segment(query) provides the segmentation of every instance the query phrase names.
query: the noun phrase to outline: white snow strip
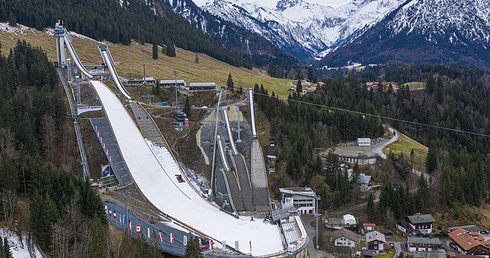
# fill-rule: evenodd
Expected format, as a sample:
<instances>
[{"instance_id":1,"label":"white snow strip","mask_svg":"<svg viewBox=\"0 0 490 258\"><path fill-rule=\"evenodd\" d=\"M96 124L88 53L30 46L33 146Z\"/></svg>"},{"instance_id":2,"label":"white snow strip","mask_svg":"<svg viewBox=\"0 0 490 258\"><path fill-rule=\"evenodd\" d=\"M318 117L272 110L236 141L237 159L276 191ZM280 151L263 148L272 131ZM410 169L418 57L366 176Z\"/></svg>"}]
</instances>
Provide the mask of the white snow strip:
<instances>
[{"instance_id":1,"label":"white snow strip","mask_svg":"<svg viewBox=\"0 0 490 258\"><path fill-rule=\"evenodd\" d=\"M237 219L221 211L202 198L187 182L179 183L175 175L181 174L179 167L168 150L164 148L154 149L155 153L151 150L150 146L145 140L123 105L110 89L104 84L98 81L91 81L103 105L124 159L134 180L146 198L156 207L163 212L198 231L202 232L219 241L225 241L229 246L235 247L235 241L239 241L239 250L244 253L250 253L254 255L266 255L283 251L280 231L277 226L266 223L259 219L250 222L250 217L244 216Z\"/></svg>"},{"instance_id":2,"label":"white snow strip","mask_svg":"<svg viewBox=\"0 0 490 258\"><path fill-rule=\"evenodd\" d=\"M35 247L30 252L27 244L28 242L28 236L26 232L22 232L22 239L15 233L9 229L5 228L0 228L0 238L3 242L3 237L7 237L12 257L17 258L41 258L43 257L40 251Z\"/></svg>"}]
</instances>

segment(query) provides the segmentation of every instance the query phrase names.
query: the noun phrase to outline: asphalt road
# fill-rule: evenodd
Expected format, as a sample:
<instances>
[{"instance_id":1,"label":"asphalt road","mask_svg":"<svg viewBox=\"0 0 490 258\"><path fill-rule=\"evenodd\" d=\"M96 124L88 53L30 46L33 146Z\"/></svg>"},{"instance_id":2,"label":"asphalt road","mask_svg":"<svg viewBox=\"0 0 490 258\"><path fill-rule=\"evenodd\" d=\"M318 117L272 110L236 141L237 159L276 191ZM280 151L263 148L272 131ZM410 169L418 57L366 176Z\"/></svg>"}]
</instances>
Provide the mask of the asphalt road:
<instances>
[{"instance_id":1,"label":"asphalt road","mask_svg":"<svg viewBox=\"0 0 490 258\"><path fill-rule=\"evenodd\" d=\"M311 222L315 219L313 215L307 214L305 214L301 216L301 218L306 228L306 230L310 240L307 247L309 257L314 258L336 258L331 254L322 250L317 250L315 247L315 227L311 225ZM319 226L323 226L322 220L323 219L319 218Z\"/></svg>"}]
</instances>

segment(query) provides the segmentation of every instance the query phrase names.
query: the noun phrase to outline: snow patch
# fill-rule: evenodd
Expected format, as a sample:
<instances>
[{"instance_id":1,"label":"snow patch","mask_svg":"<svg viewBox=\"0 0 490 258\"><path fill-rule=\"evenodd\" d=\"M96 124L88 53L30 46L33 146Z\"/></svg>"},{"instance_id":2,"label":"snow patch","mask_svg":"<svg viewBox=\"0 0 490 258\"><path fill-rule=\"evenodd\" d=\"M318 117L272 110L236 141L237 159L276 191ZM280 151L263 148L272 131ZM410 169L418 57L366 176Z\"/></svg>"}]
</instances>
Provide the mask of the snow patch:
<instances>
[{"instance_id":1,"label":"snow patch","mask_svg":"<svg viewBox=\"0 0 490 258\"><path fill-rule=\"evenodd\" d=\"M14 34L15 35L23 35L28 31L34 31L35 29L30 28L26 26L19 24L16 25L18 26L11 26L7 23L0 23L0 30L3 31Z\"/></svg>"},{"instance_id":2,"label":"snow patch","mask_svg":"<svg viewBox=\"0 0 490 258\"><path fill-rule=\"evenodd\" d=\"M0 228L0 236L2 240L5 236L7 238L11 253L14 258L41 258L43 257L40 251L36 246L29 248L28 244L29 240L27 232L23 232L21 238L14 232L9 229L5 228Z\"/></svg>"}]
</instances>

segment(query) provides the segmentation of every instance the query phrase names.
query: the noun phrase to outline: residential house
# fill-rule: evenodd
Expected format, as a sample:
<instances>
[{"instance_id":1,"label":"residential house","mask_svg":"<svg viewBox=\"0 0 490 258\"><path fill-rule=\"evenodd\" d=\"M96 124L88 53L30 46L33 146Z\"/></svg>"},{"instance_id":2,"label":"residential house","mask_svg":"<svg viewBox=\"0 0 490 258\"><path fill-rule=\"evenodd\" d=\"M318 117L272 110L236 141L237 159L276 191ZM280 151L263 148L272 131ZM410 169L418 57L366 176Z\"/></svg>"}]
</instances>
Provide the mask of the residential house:
<instances>
[{"instance_id":1,"label":"residential house","mask_svg":"<svg viewBox=\"0 0 490 258\"><path fill-rule=\"evenodd\" d=\"M334 231L331 235L331 240L334 244L336 246L342 246L355 248L357 244L358 239L357 238L357 234L349 230L345 229L341 229Z\"/></svg>"},{"instance_id":2,"label":"residential house","mask_svg":"<svg viewBox=\"0 0 490 258\"><path fill-rule=\"evenodd\" d=\"M384 243L385 245L386 241L385 235L377 231L366 232L366 239L367 249L370 250L376 250L380 252L383 252L384 248Z\"/></svg>"},{"instance_id":3,"label":"residential house","mask_svg":"<svg viewBox=\"0 0 490 258\"><path fill-rule=\"evenodd\" d=\"M464 225L460 226L448 227L447 231L448 233L460 228L461 228L467 231L472 232L479 232L481 229L477 226L473 224L469 225Z\"/></svg>"},{"instance_id":4,"label":"residential house","mask_svg":"<svg viewBox=\"0 0 490 258\"><path fill-rule=\"evenodd\" d=\"M432 251L437 250L440 248L441 242L439 238L423 237L408 237L407 240L407 250L410 252L420 251L421 252L428 252Z\"/></svg>"},{"instance_id":5,"label":"residential house","mask_svg":"<svg viewBox=\"0 0 490 258\"><path fill-rule=\"evenodd\" d=\"M483 237L477 232L470 232L462 228L459 228L447 234L455 244L454 248L459 252L463 253L476 255L477 254L490 254L490 247L486 243Z\"/></svg>"},{"instance_id":6,"label":"residential house","mask_svg":"<svg viewBox=\"0 0 490 258\"><path fill-rule=\"evenodd\" d=\"M359 188L359 189L361 192L365 192L370 189L370 184L369 186L372 177L370 175L366 175L363 173L361 173L358 178Z\"/></svg>"},{"instance_id":7,"label":"residential house","mask_svg":"<svg viewBox=\"0 0 490 258\"><path fill-rule=\"evenodd\" d=\"M397 224L397 228L401 230L402 232L413 235L425 235L432 234L433 232L433 224L436 220L429 214L425 214L417 213L413 215L406 217L405 221L401 223Z\"/></svg>"},{"instance_id":8,"label":"residential house","mask_svg":"<svg viewBox=\"0 0 490 258\"><path fill-rule=\"evenodd\" d=\"M375 230L376 224L374 223L363 223L364 230L367 232Z\"/></svg>"},{"instance_id":9,"label":"residential house","mask_svg":"<svg viewBox=\"0 0 490 258\"><path fill-rule=\"evenodd\" d=\"M446 258L448 257L446 251L443 249L438 249L438 250L426 252L416 251L413 252L413 258Z\"/></svg>"}]
</instances>

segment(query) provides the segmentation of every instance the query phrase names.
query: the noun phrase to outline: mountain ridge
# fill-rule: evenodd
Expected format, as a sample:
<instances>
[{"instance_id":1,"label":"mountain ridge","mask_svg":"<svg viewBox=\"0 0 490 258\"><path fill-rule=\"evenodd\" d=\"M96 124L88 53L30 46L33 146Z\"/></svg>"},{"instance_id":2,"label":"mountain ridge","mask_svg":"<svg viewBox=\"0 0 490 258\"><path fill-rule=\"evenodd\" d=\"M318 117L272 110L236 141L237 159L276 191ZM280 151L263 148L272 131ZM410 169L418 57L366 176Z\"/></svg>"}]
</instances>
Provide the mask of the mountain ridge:
<instances>
[{"instance_id":1,"label":"mountain ridge","mask_svg":"<svg viewBox=\"0 0 490 258\"><path fill-rule=\"evenodd\" d=\"M384 16L405 0L354 0L349 3L334 7L323 4L313 3L303 0L279 0L274 9L268 7L256 1L248 0L231 1L227 0L214 0L205 2L199 1L202 9L216 16L229 21L238 26L263 36L276 46L295 57L306 62L310 62L314 59L322 56L350 42Z\"/></svg>"},{"instance_id":2,"label":"mountain ridge","mask_svg":"<svg viewBox=\"0 0 490 258\"><path fill-rule=\"evenodd\" d=\"M412 0L406 2L389 15L382 21L367 31L350 44L343 48L329 54L320 61L318 65L339 66L343 65L348 61L364 63L382 63L391 62L414 63L439 63L472 66L490 70L490 54L488 50L490 46L490 13L482 6L490 6L490 0L479 0L462 2L454 0L439 0L435 1L417 0Z\"/></svg>"}]
</instances>

